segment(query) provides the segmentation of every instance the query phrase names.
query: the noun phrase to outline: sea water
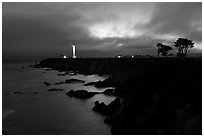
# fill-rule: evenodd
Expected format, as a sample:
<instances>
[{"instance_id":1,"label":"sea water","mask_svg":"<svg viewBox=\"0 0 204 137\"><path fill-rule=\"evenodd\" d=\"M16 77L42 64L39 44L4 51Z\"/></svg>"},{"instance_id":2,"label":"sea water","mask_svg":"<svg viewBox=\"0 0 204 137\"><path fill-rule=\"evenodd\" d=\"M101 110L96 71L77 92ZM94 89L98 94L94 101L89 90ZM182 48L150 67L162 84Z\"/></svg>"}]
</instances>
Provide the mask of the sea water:
<instances>
[{"instance_id":1,"label":"sea water","mask_svg":"<svg viewBox=\"0 0 204 137\"><path fill-rule=\"evenodd\" d=\"M90 92L101 92L105 90L105 88L98 89L92 86L83 86L83 83L68 84L52 85L58 82L62 82L68 79L77 79L84 80L86 83L94 81L103 80L108 77L101 77L97 75L80 75L78 74L74 76L67 75L65 76L58 76L59 72L51 70L47 71L42 68L35 68L29 67L29 64L2 64L2 106L3 112L2 119L2 128L9 134L25 134L29 135L36 134L59 134L76 135L74 134L83 135L92 135L90 134L100 135L111 134L110 127L104 123L105 117L92 110L95 101L99 100L101 102L102 100L106 104L110 103L115 97L103 95L103 94L96 95L89 99L84 100L72 97L68 97L66 93L71 90L84 89ZM65 89L62 91L47 91L52 88L56 88ZM43 82L51 83L51 85L49 86L44 85ZM21 92L20 93L15 94L15 92Z\"/></svg>"}]
</instances>

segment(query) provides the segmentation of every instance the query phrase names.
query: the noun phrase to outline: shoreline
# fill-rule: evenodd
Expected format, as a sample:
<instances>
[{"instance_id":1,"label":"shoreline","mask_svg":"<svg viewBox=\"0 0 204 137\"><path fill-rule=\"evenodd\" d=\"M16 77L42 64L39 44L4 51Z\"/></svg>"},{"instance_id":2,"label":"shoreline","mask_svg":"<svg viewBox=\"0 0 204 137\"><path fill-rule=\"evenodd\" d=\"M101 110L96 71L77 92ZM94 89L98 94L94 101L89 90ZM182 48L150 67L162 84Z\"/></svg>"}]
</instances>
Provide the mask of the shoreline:
<instances>
[{"instance_id":1,"label":"shoreline","mask_svg":"<svg viewBox=\"0 0 204 137\"><path fill-rule=\"evenodd\" d=\"M16 73L10 73L10 69L8 72L10 75L12 80L10 85L7 89L4 85L4 93L7 93L7 91L13 91L3 95L5 95L4 104L4 108L12 108L17 112L9 114L3 121L4 133L7 134L55 134L55 131L52 132L46 131L51 126L56 127L52 130L56 129L56 133L61 134L100 134L111 134L111 127L102 122L105 117L93 112L88 108L92 108L95 101L99 99L108 103L114 98L110 97L107 97L103 95L98 95L85 101L75 98L69 98L65 93L72 89L76 90L82 88L83 88L83 83L76 83L78 84L69 83L62 85L54 85L55 82L65 81L68 79L77 78L89 82L98 79L102 80L106 79L97 75L87 76L83 75L71 76L62 77L57 75L58 71L47 72L43 75L44 69L40 69L30 68L26 69L17 66L17 71L15 72L19 75L12 75ZM28 85L28 87L32 87L32 89L28 88L15 88L15 82L19 83L18 85L24 84L24 83ZM63 91L47 91L50 89L55 88L60 88L67 89ZM17 82L14 78L18 79L19 76L24 76L25 80ZM85 87L87 91L93 91L98 89L92 87ZM45 120L53 117L55 119L51 120L50 119L51 125L45 124L47 120ZM57 132L58 126L66 130ZM29 125L26 125L26 121L32 121L33 124ZM44 83L46 81L52 85L48 86L47 87ZM82 120L79 118L84 116L88 117ZM43 123L37 121L42 118ZM59 112L65 112L62 114L55 114ZM105 89L99 89L99 92L101 92ZM18 72L18 68L20 68L21 73ZM33 82L37 86L31 85ZM77 113L72 116L71 114L76 112ZM17 129L12 127L21 127ZM71 125L68 121L73 122ZM89 127L85 126L90 123ZM3 111L6 112L13 112L11 111ZM42 132L37 130L42 129ZM28 80L32 78L31 82ZM47 116L46 116L48 112L50 114ZM70 119L76 119L73 121ZM93 131L90 129L94 129ZM51 104L51 106L48 105ZM81 129L78 128L81 127Z\"/></svg>"}]
</instances>

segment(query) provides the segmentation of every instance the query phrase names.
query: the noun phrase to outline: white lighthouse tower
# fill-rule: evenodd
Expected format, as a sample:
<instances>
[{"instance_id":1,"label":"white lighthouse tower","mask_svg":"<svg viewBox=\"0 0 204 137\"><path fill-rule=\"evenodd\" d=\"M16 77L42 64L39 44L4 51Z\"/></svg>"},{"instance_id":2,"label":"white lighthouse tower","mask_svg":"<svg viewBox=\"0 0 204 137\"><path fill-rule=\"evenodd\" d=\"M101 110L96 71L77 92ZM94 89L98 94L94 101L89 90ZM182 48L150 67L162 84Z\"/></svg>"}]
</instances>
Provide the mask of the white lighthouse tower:
<instances>
[{"instance_id":1,"label":"white lighthouse tower","mask_svg":"<svg viewBox=\"0 0 204 137\"><path fill-rule=\"evenodd\" d=\"M76 47L74 43L72 46L72 58L76 58L76 51L75 47Z\"/></svg>"}]
</instances>

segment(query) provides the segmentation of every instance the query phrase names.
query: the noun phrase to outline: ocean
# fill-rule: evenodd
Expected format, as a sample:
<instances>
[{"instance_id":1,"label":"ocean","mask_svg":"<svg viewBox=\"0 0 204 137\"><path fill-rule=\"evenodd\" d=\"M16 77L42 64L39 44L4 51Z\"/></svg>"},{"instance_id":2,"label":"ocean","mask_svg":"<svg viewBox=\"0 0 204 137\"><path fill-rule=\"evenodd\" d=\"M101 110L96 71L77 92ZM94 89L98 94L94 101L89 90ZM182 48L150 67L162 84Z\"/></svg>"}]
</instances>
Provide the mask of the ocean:
<instances>
[{"instance_id":1,"label":"ocean","mask_svg":"<svg viewBox=\"0 0 204 137\"><path fill-rule=\"evenodd\" d=\"M13 134L17 135L21 134L32 135L54 135L58 134L69 135L104 135L111 134L110 126L104 123L105 117L93 111L92 110L95 101L99 100L100 102L102 101L106 104L110 103L115 97L103 95L103 94L96 95L89 99L84 100L72 97L68 97L66 93L71 90L84 89L90 92L102 92L107 88L102 88L98 89L92 86L83 86L83 83L68 84L52 85L57 82L62 82L68 79L78 79L83 80L87 82L103 80L109 76L102 77L97 75L80 75L78 74L74 76L69 75L63 76L56 75L61 72L51 70L47 71L42 68L33 68L28 65L33 63L19 63L17 64L2 64L2 113L2 126L3 130L9 134ZM65 89L62 91L47 91L53 88L58 88ZM51 83L51 85L49 86L44 85L43 82Z\"/></svg>"}]
</instances>

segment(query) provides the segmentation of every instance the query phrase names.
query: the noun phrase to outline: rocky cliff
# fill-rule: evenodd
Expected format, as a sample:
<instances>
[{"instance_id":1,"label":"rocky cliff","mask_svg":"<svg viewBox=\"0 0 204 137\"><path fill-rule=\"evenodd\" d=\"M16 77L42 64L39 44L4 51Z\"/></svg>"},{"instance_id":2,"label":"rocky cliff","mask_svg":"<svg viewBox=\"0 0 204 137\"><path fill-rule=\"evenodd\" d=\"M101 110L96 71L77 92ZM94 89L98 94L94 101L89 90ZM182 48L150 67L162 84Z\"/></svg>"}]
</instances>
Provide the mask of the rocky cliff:
<instances>
[{"instance_id":1,"label":"rocky cliff","mask_svg":"<svg viewBox=\"0 0 204 137\"><path fill-rule=\"evenodd\" d=\"M112 133L115 134L186 134L202 134L201 130L202 128L202 58L140 58L136 59L132 58L125 58L117 59L113 58L87 59L65 59L49 58L51 59L42 60L37 67L47 67L61 71L77 71L82 74L97 74L101 75L108 74L112 76L107 79L95 85L97 87L105 87L112 86L116 87L114 94L124 100L120 108L119 109L107 117L106 122L112 125Z\"/></svg>"}]
</instances>

